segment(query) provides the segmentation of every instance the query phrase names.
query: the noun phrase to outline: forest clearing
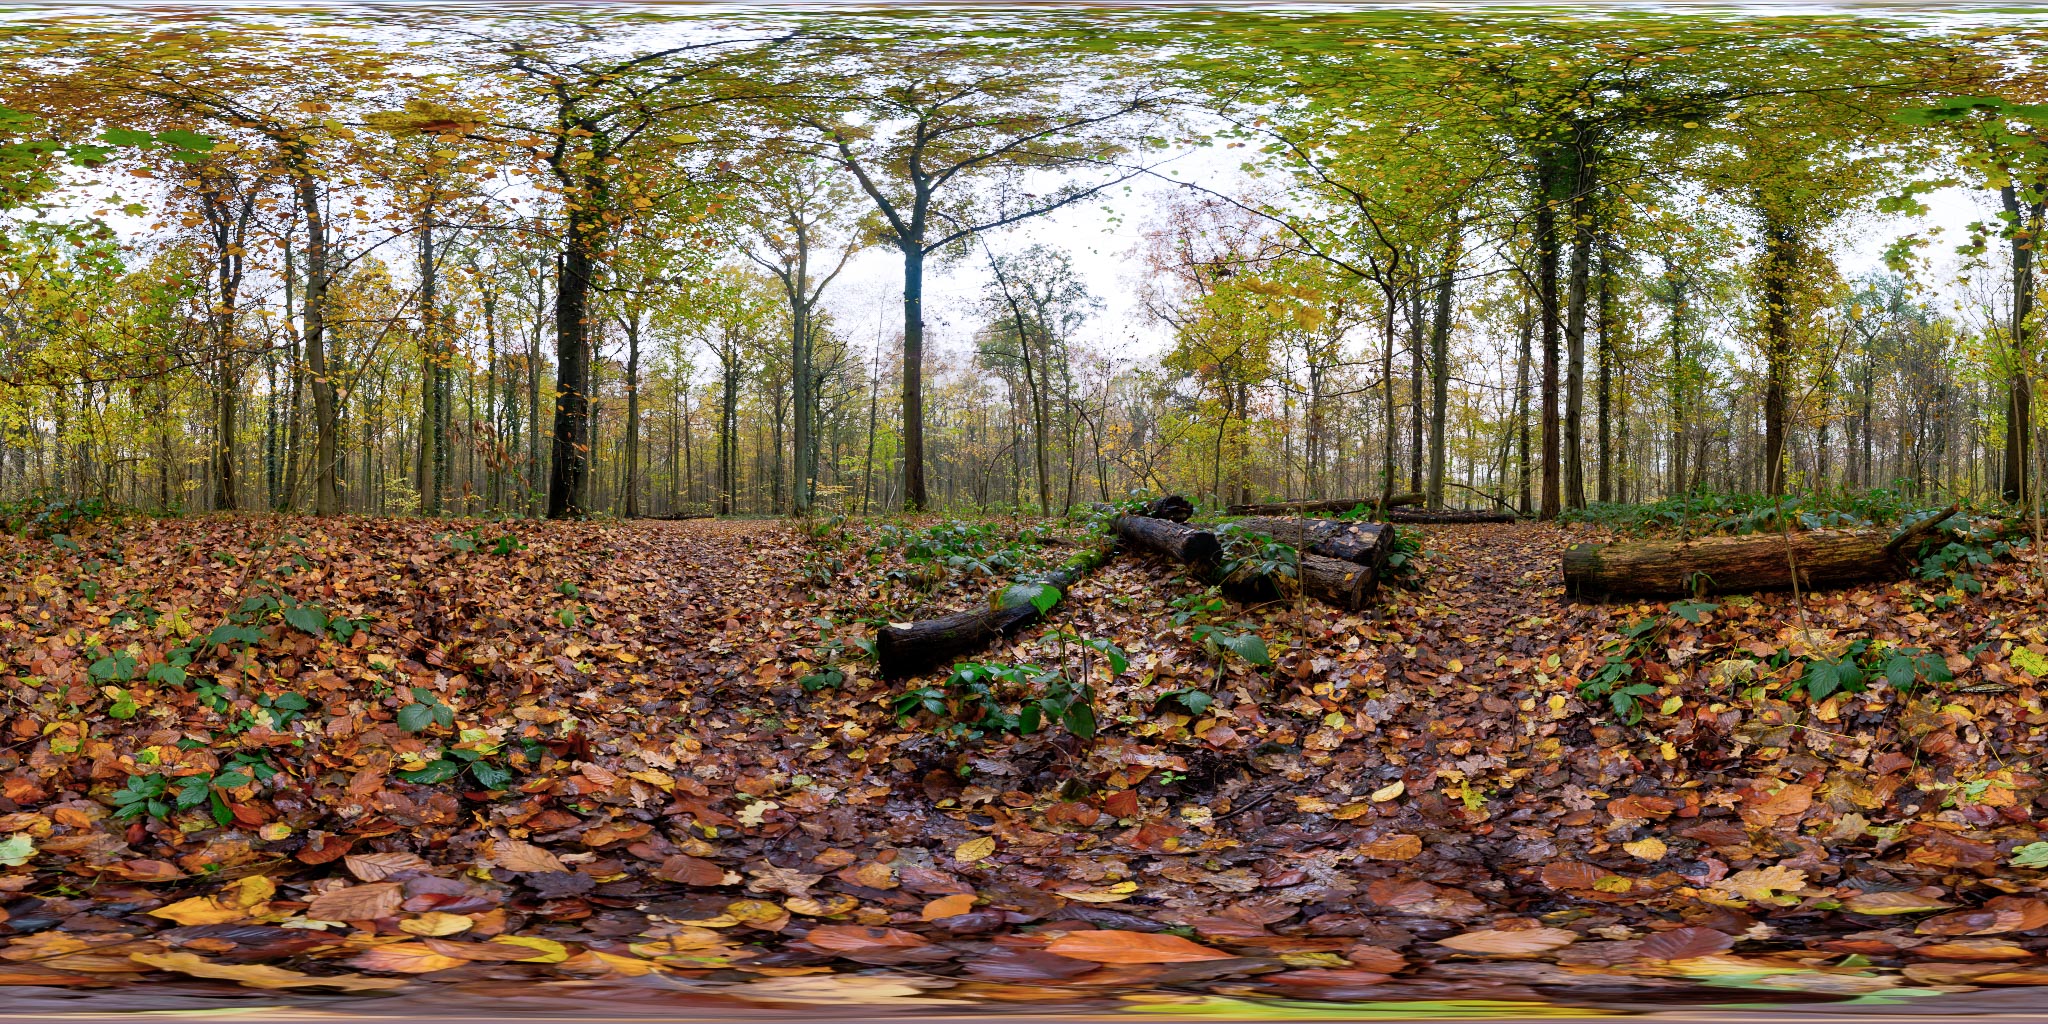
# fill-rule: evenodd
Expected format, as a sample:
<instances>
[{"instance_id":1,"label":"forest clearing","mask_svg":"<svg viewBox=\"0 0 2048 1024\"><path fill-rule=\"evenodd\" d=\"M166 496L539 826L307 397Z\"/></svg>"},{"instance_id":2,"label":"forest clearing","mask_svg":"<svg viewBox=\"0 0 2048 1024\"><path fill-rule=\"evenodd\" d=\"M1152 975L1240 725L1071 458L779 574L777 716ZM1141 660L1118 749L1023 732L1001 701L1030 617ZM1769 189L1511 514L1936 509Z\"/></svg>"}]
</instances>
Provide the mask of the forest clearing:
<instances>
[{"instance_id":1,"label":"forest clearing","mask_svg":"<svg viewBox=\"0 0 2048 1024\"><path fill-rule=\"evenodd\" d=\"M0 768L8 921L0 977L21 986L115 986L159 972L274 989L379 993L411 986L679 980L707 1005L793 1008L819 1001L893 1008L1115 1007L1146 993L1177 1006L1476 1000L1501 1006L1761 1002L2037 984L2048 852L2034 815L2044 684L2043 563L2028 552L1979 569L1974 592L1941 577L1826 591L1611 605L1567 598L1559 566L1567 543L1613 539L1612 526L1543 524L1414 526L1415 563L1361 614L1299 597L1239 605L1173 560L1126 552L1082 578L1039 626L901 684L879 678L866 619L974 609L995 565L1049 567L1105 529L1047 521L505 523L226 517L67 523L70 532L8 541L4 655L17 668ZM1089 720L1048 709L1036 730L1016 718L1022 706L1080 689Z\"/></svg>"},{"instance_id":2,"label":"forest clearing","mask_svg":"<svg viewBox=\"0 0 2048 1024\"><path fill-rule=\"evenodd\" d=\"M161 1012L522 1017L1125 1016L1232 1020L2030 1013L2047 978L2048 500L2039 243L2048 215L2048 10L1922 5L1582 5L791 5L426 3L0 10L0 992L0 1014Z\"/></svg>"}]
</instances>

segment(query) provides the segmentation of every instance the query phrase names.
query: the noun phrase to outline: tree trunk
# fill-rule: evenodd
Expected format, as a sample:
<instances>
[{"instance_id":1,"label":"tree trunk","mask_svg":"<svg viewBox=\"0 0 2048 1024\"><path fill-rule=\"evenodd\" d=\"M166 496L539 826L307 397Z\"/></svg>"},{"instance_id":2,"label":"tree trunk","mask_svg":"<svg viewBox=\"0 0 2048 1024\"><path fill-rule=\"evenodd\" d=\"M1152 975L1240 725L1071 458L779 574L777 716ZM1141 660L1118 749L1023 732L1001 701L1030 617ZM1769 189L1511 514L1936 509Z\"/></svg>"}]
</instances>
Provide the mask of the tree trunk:
<instances>
[{"instance_id":1,"label":"tree trunk","mask_svg":"<svg viewBox=\"0 0 2048 1024\"><path fill-rule=\"evenodd\" d=\"M1559 244L1556 223L1559 192L1565 180L1555 145L1547 147L1539 156L1537 209L1535 219L1535 245L1538 262L1538 309L1541 322L1542 365L1541 390L1541 482L1539 516L1545 520L1555 519L1561 510L1561 446L1559 398L1560 373Z\"/></svg>"},{"instance_id":2,"label":"tree trunk","mask_svg":"<svg viewBox=\"0 0 2048 1024\"><path fill-rule=\"evenodd\" d=\"M590 463L588 307L594 249L600 228L593 213L579 208L571 213L565 241L556 301L556 408L551 436L547 516L552 519L580 517L586 513L584 498Z\"/></svg>"},{"instance_id":3,"label":"tree trunk","mask_svg":"<svg viewBox=\"0 0 2048 1024\"><path fill-rule=\"evenodd\" d=\"M2011 366L2006 403L2006 430L2002 490L2005 500L2031 506L2037 496L2031 476L2033 439L2031 401L2031 377L2035 355L2027 333L2034 300L2034 248L2041 240L2044 211L2048 211L2048 201L2036 202L2023 211L2015 185L2007 184L2001 190L2001 198L2012 225L2012 272L2013 304L2011 330Z\"/></svg>"},{"instance_id":4,"label":"tree trunk","mask_svg":"<svg viewBox=\"0 0 2048 1024\"><path fill-rule=\"evenodd\" d=\"M903 294L904 336L902 363L902 422L905 484L904 507L913 511L928 508L924 458L922 373L923 330L922 311L922 291L925 256L921 238L904 240L900 247L903 255L905 277Z\"/></svg>"},{"instance_id":5,"label":"tree trunk","mask_svg":"<svg viewBox=\"0 0 2048 1024\"><path fill-rule=\"evenodd\" d=\"M1597 269L1598 283L1596 325L1597 335L1597 451L1599 463L1596 494L1599 501L1603 503L1613 502L1613 449L1611 444L1612 372L1613 355L1612 278L1605 245L1600 250Z\"/></svg>"},{"instance_id":6,"label":"tree trunk","mask_svg":"<svg viewBox=\"0 0 2048 1024\"><path fill-rule=\"evenodd\" d=\"M1894 535L1886 530L1835 530L1706 537L1683 541L1655 541L1575 545L1563 555L1563 571L1568 592L1581 597L1634 596L1676 596L1788 588L1796 565L1800 589L1830 587L1870 581L1897 579L1905 574L1920 541L1934 533L1939 523L1955 513L1955 507Z\"/></svg>"},{"instance_id":7,"label":"tree trunk","mask_svg":"<svg viewBox=\"0 0 2048 1024\"><path fill-rule=\"evenodd\" d=\"M442 420L440 376L442 359L438 347L437 271L432 224L428 223L421 234L420 249L421 301L421 438L416 457L416 479L420 495L422 515L441 515L444 482L441 478L442 449L447 439L441 428Z\"/></svg>"},{"instance_id":8,"label":"tree trunk","mask_svg":"<svg viewBox=\"0 0 2048 1024\"><path fill-rule=\"evenodd\" d=\"M1125 515L1113 521L1113 531L1132 546L1171 558L1205 574L1214 567L1221 550L1220 543L1212 532L1194 527L1136 515Z\"/></svg>"},{"instance_id":9,"label":"tree trunk","mask_svg":"<svg viewBox=\"0 0 2048 1024\"><path fill-rule=\"evenodd\" d=\"M1572 509L1586 506L1583 441L1585 342L1590 276L1595 240L1595 211L1596 153L1583 138L1574 149L1576 174L1570 208L1573 232L1566 331L1567 359L1565 408L1563 428L1565 504Z\"/></svg>"},{"instance_id":10,"label":"tree trunk","mask_svg":"<svg viewBox=\"0 0 2048 1024\"><path fill-rule=\"evenodd\" d=\"M1437 283L1435 310L1431 336L1431 398L1429 470L1426 495L1429 507L1441 508L1444 504L1448 389L1450 372L1448 347L1452 321L1455 276L1462 253L1462 221L1454 221L1453 234L1448 243Z\"/></svg>"},{"instance_id":11,"label":"tree trunk","mask_svg":"<svg viewBox=\"0 0 2048 1024\"><path fill-rule=\"evenodd\" d=\"M1785 455L1793 319L1792 300L1793 277L1797 262L1799 241L1795 227L1774 219L1765 226L1765 249L1763 261L1764 349L1766 373L1763 407L1765 434L1764 451L1765 493L1773 497L1784 494L1787 485Z\"/></svg>"},{"instance_id":12,"label":"tree trunk","mask_svg":"<svg viewBox=\"0 0 2048 1024\"><path fill-rule=\"evenodd\" d=\"M315 447L313 471L315 480L315 513L322 516L340 513L338 480L339 436L336 389L326 362L325 331L325 303L328 284L327 233L316 184L309 174L301 173L295 183L308 230L305 290L303 302L304 344L314 403Z\"/></svg>"},{"instance_id":13,"label":"tree trunk","mask_svg":"<svg viewBox=\"0 0 2048 1024\"><path fill-rule=\"evenodd\" d=\"M1427 334L1424 293L1419 279L1411 291L1409 302L1410 368L1410 417L1409 474L1408 491L1424 491L1425 410L1423 402L1425 370L1423 344Z\"/></svg>"},{"instance_id":14,"label":"tree trunk","mask_svg":"<svg viewBox=\"0 0 2048 1024\"><path fill-rule=\"evenodd\" d=\"M626 386L627 398L624 444L623 515L628 518L638 517L642 512L640 497L641 480L640 463L640 413L639 374L640 324L639 311L636 304L632 317L627 319L625 329L628 351Z\"/></svg>"}]
</instances>

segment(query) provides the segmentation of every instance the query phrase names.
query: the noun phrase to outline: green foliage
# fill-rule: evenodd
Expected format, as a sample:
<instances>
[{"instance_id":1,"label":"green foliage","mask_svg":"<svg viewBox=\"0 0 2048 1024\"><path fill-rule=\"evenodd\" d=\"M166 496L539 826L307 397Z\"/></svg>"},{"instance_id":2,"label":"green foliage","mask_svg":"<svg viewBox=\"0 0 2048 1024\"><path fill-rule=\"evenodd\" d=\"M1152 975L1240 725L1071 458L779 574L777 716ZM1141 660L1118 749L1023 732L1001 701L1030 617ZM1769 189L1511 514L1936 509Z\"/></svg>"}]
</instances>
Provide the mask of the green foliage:
<instances>
[{"instance_id":1,"label":"green foliage","mask_svg":"<svg viewBox=\"0 0 2048 1024\"><path fill-rule=\"evenodd\" d=\"M407 782L422 785L438 785L466 777L475 787L486 792L502 791L510 787L521 765L533 766L540 762L541 745L533 741L523 741L516 750L510 751L484 730L466 729L458 733L456 744L442 748L435 757L420 768L398 770L394 775Z\"/></svg>"},{"instance_id":2,"label":"green foliage","mask_svg":"<svg viewBox=\"0 0 2048 1024\"><path fill-rule=\"evenodd\" d=\"M1089 683L1072 681L1056 668L995 662L967 662L955 666L943 684L929 685L898 695L892 702L892 710L901 723L921 714L933 719L934 731L950 739L974 741L989 735L1030 735L1050 724L1058 724L1071 734L1087 740L1096 734L1095 691Z\"/></svg>"},{"instance_id":3,"label":"green foliage","mask_svg":"<svg viewBox=\"0 0 2048 1024\"><path fill-rule=\"evenodd\" d=\"M124 786L110 795L117 819L128 820L145 817L168 821L176 812L203 809L216 824L226 826L234 820L223 792L270 780L280 772L261 755L245 752L236 754L214 772L173 777L157 773L130 775Z\"/></svg>"},{"instance_id":4,"label":"green foliage","mask_svg":"<svg viewBox=\"0 0 2048 1024\"><path fill-rule=\"evenodd\" d=\"M1909 692L1924 683L1951 683L1953 676L1941 654L1914 647L1893 647L1877 645L1866 639L1852 641L1840 654L1809 659L1800 678L1793 683L1789 690L1804 693L1814 702L1822 701L1837 693L1858 693L1866 691L1872 681L1881 680L1894 689Z\"/></svg>"},{"instance_id":5,"label":"green foliage","mask_svg":"<svg viewBox=\"0 0 2048 1024\"><path fill-rule=\"evenodd\" d=\"M78 545L66 535L80 524L117 521L127 514L120 507L99 497L69 498L51 489L41 489L14 501L0 501L0 525L6 532L29 538L48 539L67 550L78 550Z\"/></svg>"},{"instance_id":6,"label":"green foliage","mask_svg":"<svg viewBox=\"0 0 2048 1024\"><path fill-rule=\"evenodd\" d=\"M1193 636L1213 653L1226 650L1250 665L1269 668L1273 663L1265 641L1246 624L1240 623L1234 630L1212 625L1200 625L1195 628Z\"/></svg>"},{"instance_id":7,"label":"green foliage","mask_svg":"<svg viewBox=\"0 0 2048 1024\"><path fill-rule=\"evenodd\" d=\"M1836 491L1772 498L1764 494L1693 491L1648 503L1630 504L1594 502L1581 509L1564 509L1559 518L1561 522L1601 525L1635 536L1669 531L1691 536L1714 534L1737 535L1794 530L1871 527L1907 523L1918 506L1905 489L1877 488L1859 491Z\"/></svg>"},{"instance_id":8,"label":"green foliage","mask_svg":"<svg viewBox=\"0 0 2048 1024\"><path fill-rule=\"evenodd\" d=\"M1227 608L1224 600L1212 590L1183 596L1172 601L1171 606L1174 610L1172 618L1175 625L1184 626L1198 618L1204 618L1222 613Z\"/></svg>"},{"instance_id":9,"label":"green foliage","mask_svg":"<svg viewBox=\"0 0 2048 1024\"><path fill-rule=\"evenodd\" d=\"M454 728L454 709L425 687L415 686L410 689L414 701L401 706L396 716L396 721L400 728L408 732L423 732L436 726L445 729Z\"/></svg>"},{"instance_id":10,"label":"green foliage","mask_svg":"<svg viewBox=\"0 0 2048 1024\"><path fill-rule=\"evenodd\" d=\"M1656 687L1646 682L1635 681L1642 661L1653 654L1667 626L1663 619L1653 616L1640 620L1624 629L1619 639L1609 644L1609 651L1600 668L1590 677L1578 684L1576 691L1581 700L1606 704L1614 714L1627 724L1638 724L1643 717L1644 699L1655 693Z\"/></svg>"},{"instance_id":11,"label":"green foliage","mask_svg":"<svg viewBox=\"0 0 2048 1024\"><path fill-rule=\"evenodd\" d=\"M453 550L466 553L482 550L492 555L508 556L528 546L515 534L505 533L487 538L485 525L478 524L459 534L452 532L437 534L436 539L447 543Z\"/></svg>"},{"instance_id":12,"label":"green foliage","mask_svg":"<svg viewBox=\"0 0 2048 1024\"><path fill-rule=\"evenodd\" d=\"M1292 546L1266 535L1249 531L1237 523L1227 523L1215 529L1215 535L1221 544L1220 571L1224 577L1271 577L1296 578L1300 553Z\"/></svg>"}]
</instances>

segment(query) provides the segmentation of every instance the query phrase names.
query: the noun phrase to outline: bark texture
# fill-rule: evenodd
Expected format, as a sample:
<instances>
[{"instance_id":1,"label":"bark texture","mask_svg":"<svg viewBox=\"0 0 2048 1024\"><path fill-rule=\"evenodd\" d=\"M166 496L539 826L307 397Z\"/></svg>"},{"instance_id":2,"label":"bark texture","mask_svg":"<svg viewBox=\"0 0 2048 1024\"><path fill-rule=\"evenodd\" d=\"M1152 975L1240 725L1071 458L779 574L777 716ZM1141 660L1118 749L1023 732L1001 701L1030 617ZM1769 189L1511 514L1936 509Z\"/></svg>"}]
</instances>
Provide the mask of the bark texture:
<instances>
[{"instance_id":1,"label":"bark texture","mask_svg":"<svg viewBox=\"0 0 2048 1024\"><path fill-rule=\"evenodd\" d=\"M1170 558L1204 572L1214 567L1221 552L1221 544L1212 532L1188 525L1137 515L1117 517L1113 524L1113 531L1131 546Z\"/></svg>"},{"instance_id":2,"label":"bark texture","mask_svg":"<svg viewBox=\"0 0 2048 1024\"><path fill-rule=\"evenodd\" d=\"M886 625L877 632L876 651L881 674L887 678L898 678L922 672L984 648L1039 621L1045 615L1031 599L1038 591L1027 583L1010 586L994 596L989 606L920 622ZM1075 582L1110 558L1114 550L1084 555L1035 582L1051 587L1061 599Z\"/></svg>"},{"instance_id":3,"label":"bark texture","mask_svg":"<svg viewBox=\"0 0 2048 1024\"><path fill-rule=\"evenodd\" d=\"M1575 545L1563 555L1563 571L1568 592L1581 597L1634 596L1678 596L1790 588L1797 568L1799 588L1824 588L1903 577L1921 540L1933 533L1937 524L1955 513L1952 509L1895 535L1885 530L1817 530L1796 533L1701 537L1683 541L1658 541Z\"/></svg>"},{"instance_id":4,"label":"bark texture","mask_svg":"<svg viewBox=\"0 0 2048 1024\"><path fill-rule=\"evenodd\" d=\"M1290 545L1303 553L1351 562L1376 570L1384 566L1393 547L1394 535L1392 528L1384 524L1325 519L1246 517L1232 523L1239 529L1266 536Z\"/></svg>"}]
</instances>

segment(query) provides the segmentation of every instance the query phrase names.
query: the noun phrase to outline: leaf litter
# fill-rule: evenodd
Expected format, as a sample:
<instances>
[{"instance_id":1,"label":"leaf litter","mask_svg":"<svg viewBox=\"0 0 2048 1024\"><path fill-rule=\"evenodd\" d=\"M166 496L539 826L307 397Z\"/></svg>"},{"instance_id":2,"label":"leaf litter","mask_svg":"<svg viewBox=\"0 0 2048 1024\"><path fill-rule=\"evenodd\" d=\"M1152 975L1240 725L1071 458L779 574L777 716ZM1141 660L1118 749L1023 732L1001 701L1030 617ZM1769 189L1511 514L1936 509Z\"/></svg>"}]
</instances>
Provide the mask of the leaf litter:
<instances>
[{"instance_id":1,"label":"leaf litter","mask_svg":"<svg viewBox=\"0 0 2048 1024\"><path fill-rule=\"evenodd\" d=\"M990 589L984 569L931 573L873 528L772 523L474 524L466 546L448 522L215 518L85 525L66 542L0 540L0 646L9 685L0 751L0 984L103 989L180 979L360 994L482 984L665 986L761 1005L1077 1005L1150 992L1163 999L1572 1002L1574 987L1646 1001L1729 984L1800 999L2048 984L2036 752L2043 725L2040 567L2023 558L1990 571L1978 594L1908 583L1697 604L1577 604L1563 598L1555 555L1596 529L1525 526L1433 528L1421 584L1387 591L1376 615L1306 605L1203 605L1203 587L1169 568L1126 557L1089 576L1041 628L998 644L988 659L1068 666L1087 640L1113 644L1127 664L1092 676L1098 733L950 735L893 706L896 693L856 651L874 624L968 608ZM1949 679L1815 694L1800 673L1855 643L1936 656ZM1582 685L1619 657L1649 687L1632 722ZM1263 667L1204 637L1202 616L1262 639Z\"/></svg>"}]
</instances>

